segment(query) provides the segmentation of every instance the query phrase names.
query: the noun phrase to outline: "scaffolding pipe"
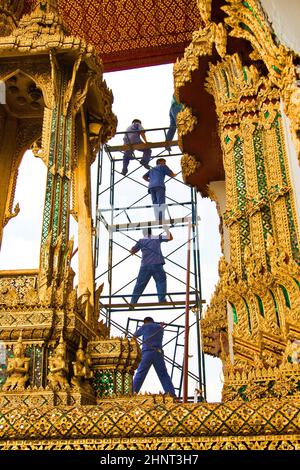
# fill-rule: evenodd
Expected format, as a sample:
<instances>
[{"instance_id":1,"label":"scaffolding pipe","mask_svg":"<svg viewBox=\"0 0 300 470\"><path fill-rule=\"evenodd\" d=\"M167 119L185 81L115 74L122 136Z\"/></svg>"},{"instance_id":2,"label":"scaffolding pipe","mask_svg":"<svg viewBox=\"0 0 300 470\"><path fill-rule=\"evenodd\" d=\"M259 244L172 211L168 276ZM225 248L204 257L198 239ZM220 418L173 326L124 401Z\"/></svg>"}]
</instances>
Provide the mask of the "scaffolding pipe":
<instances>
[{"instance_id":1,"label":"scaffolding pipe","mask_svg":"<svg viewBox=\"0 0 300 470\"><path fill-rule=\"evenodd\" d=\"M186 283L186 293L185 316L185 327L184 350L183 375L183 401L185 404L188 400L188 366L189 344L189 315L190 293L190 263L191 229L191 223L189 223L188 230L187 256L187 260Z\"/></svg>"},{"instance_id":2,"label":"scaffolding pipe","mask_svg":"<svg viewBox=\"0 0 300 470\"><path fill-rule=\"evenodd\" d=\"M154 312L158 310L171 311L179 310L185 317L182 326L182 333L176 330L175 352L172 358L165 357L166 361L172 365L172 378L177 381L180 370L180 386L174 388L183 396L184 370L185 365L185 402L189 401L188 392L191 378L204 385L205 391L205 373L201 371L202 361L204 366L204 355L201 351L201 341L198 340L198 347L199 377L190 371L194 366L189 360L189 334L193 327L199 323L198 318L201 314L201 290L199 253L198 242L195 238L199 236L197 224L197 203L194 190L190 188L191 200L187 202L186 192L179 194L181 202L167 195L168 216L165 222L174 228L188 226L188 229L181 232L189 232L188 239L170 252L165 257L176 269L174 274L166 270L167 276L178 283L184 288L177 287L176 292L167 293L169 301L164 304L151 301L154 294L142 294L144 301L131 307L128 301L132 295L125 290L136 278L130 279L130 268L123 280L118 278L118 283L114 286L113 282L115 267L120 265L132 256L128 253L127 245L117 243L113 236L120 233L128 239L134 240L129 230L138 230L151 226L154 221L146 221L148 213L139 218L135 216L142 213L140 209L150 209L151 205L147 204L146 198L148 193L139 198L139 191L132 193L132 197L124 204L122 199L115 200L116 186L126 180L127 184L134 182L140 189L149 187L138 179L136 172L141 168L139 164L125 176L120 177L121 173L115 168L123 159L123 155L115 157L113 151L124 151L124 145L112 146L104 145L105 152L101 151L98 162L96 214L97 234L96 246L97 258L99 258L99 227L103 224L109 235L108 257L107 269L94 278L106 276L108 283L100 303L101 316L105 317L108 326L118 327L112 316L120 312L124 313L129 309L134 308L139 315L141 311ZM187 270L178 259L172 259L181 248L184 254L186 244L188 251L184 265L188 264ZM151 162L156 158L162 155L166 158L181 155L170 151L165 156L164 151L158 148L159 152L151 157ZM174 207L181 207L180 218L173 220L169 211ZM108 156L110 163L110 176L108 171L104 172L105 167L103 163L104 153ZM196 308L196 321L191 323L189 318L191 306ZM185 353L180 353L181 361L180 366L176 361L178 346L185 348ZM124 259L119 260L119 256L115 260L115 252L119 255L119 251L115 247L127 251ZM184 182L176 178L166 178L166 184L170 181L178 183L184 187ZM165 140L167 128L162 128ZM160 229L160 224L154 224L155 228ZM138 222L130 222L135 218L139 219ZM143 157L137 157L136 161L140 161ZM108 185L106 189L102 190L102 186ZM194 247L194 253L189 253ZM118 297L121 304L111 302L118 302ZM108 303L103 305L106 298ZM181 334L182 341L179 340ZM130 201L136 198L134 202ZM127 330L129 325L127 321Z\"/></svg>"}]
</instances>

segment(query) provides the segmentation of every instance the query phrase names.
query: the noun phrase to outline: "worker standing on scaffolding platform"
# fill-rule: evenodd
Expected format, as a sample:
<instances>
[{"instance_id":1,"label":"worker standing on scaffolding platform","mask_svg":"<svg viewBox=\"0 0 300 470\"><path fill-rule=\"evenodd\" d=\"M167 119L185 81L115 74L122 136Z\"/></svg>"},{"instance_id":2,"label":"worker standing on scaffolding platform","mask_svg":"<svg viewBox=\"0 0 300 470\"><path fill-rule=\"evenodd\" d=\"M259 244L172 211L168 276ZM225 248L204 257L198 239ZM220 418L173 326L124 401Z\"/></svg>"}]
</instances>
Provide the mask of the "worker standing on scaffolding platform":
<instances>
[{"instance_id":1,"label":"worker standing on scaffolding platform","mask_svg":"<svg viewBox=\"0 0 300 470\"><path fill-rule=\"evenodd\" d=\"M143 143L147 143L145 132L139 119L134 119L131 124L126 130L123 141L125 145L138 144ZM134 158L133 151L129 149L124 152L123 159L123 166L122 173L124 176L127 174L128 170L129 161ZM140 162L144 167L148 169L150 168L149 163L151 156L151 150L152 149L148 148L140 151L143 151L143 156ZM141 139L142 136L143 142Z\"/></svg>"},{"instance_id":2,"label":"worker standing on scaffolding platform","mask_svg":"<svg viewBox=\"0 0 300 470\"><path fill-rule=\"evenodd\" d=\"M149 181L148 191L151 195L152 201L154 208L155 219L160 221L161 224L165 218L165 208L166 196L165 194L166 190L164 181L166 176L174 177L177 175L166 165L166 161L163 157L156 160L156 166L150 169L143 177L148 183Z\"/></svg>"},{"instance_id":3,"label":"worker standing on scaffolding platform","mask_svg":"<svg viewBox=\"0 0 300 470\"><path fill-rule=\"evenodd\" d=\"M141 250L142 254L141 266L133 292L130 304L136 304L140 296L141 296L149 281L153 277L156 284L158 298L159 302L166 302L167 285L166 274L163 268L163 264L165 264L164 258L161 251L161 243L173 240L173 237L167 226L163 228L167 234L165 236L161 235L157 236L152 235L151 228L143 229L144 238L138 240L135 246L131 248L130 253L134 254Z\"/></svg>"},{"instance_id":4,"label":"worker standing on scaffolding platform","mask_svg":"<svg viewBox=\"0 0 300 470\"><path fill-rule=\"evenodd\" d=\"M161 383L165 393L168 393L175 397L175 390L172 382L167 370L164 359L162 346L163 332L164 334L163 324L155 323L151 317L146 317L143 324L134 334L135 337L143 336L142 353L142 358L133 380L133 393L138 393L152 364Z\"/></svg>"},{"instance_id":5,"label":"worker standing on scaffolding platform","mask_svg":"<svg viewBox=\"0 0 300 470\"><path fill-rule=\"evenodd\" d=\"M183 106L182 104L177 102L175 95L173 94L172 98L171 105L169 112L170 123L169 128L166 135L166 141L167 147L166 145L166 150L170 151L171 149L169 146L169 142L172 141L176 131L177 123L177 114L182 110Z\"/></svg>"}]
</instances>

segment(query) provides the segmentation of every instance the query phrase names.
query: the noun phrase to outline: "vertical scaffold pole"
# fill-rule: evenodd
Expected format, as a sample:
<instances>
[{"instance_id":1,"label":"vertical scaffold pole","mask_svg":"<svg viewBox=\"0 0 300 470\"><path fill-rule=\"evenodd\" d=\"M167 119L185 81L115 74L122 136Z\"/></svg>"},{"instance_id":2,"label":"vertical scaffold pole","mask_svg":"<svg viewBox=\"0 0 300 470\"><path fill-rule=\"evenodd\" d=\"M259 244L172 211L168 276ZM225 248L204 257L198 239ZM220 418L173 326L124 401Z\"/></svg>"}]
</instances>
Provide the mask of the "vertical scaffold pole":
<instances>
[{"instance_id":1,"label":"vertical scaffold pole","mask_svg":"<svg viewBox=\"0 0 300 470\"><path fill-rule=\"evenodd\" d=\"M189 222L188 229L187 256L187 261L186 284L186 292L185 315L185 327L184 350L183 375L183 401L185 404L188 400L188 370L189 340L189 315L190 293L190 261L191 233L191 229L192 225Z\"/></svg>"}]
</instances>

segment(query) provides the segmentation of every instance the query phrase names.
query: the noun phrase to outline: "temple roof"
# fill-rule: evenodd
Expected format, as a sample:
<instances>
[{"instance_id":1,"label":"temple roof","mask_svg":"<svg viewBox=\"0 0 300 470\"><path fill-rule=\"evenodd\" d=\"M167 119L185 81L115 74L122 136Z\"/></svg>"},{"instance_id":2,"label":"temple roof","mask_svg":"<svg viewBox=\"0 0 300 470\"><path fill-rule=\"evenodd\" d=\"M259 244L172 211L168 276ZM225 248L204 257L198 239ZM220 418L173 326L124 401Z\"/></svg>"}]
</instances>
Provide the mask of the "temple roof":
<instances>
[{"instance_id":1,"label":"temple roof","mask_svg":"<svg viewBox=\"0 0 300 470\"><path fill-rule=\"evenodd\" d=\"M84 38L86 42L94 45L104 64L105 72L174 62L176 58L182 56L185 48L191 41L193 31L198 30L200 18L196 0L146 0L138 2L134 0L76 0L58 0L58 10L70 34ZM34 7L36 0L24 0L24 13L29 13Z\"/></svg>"}]
</instances>

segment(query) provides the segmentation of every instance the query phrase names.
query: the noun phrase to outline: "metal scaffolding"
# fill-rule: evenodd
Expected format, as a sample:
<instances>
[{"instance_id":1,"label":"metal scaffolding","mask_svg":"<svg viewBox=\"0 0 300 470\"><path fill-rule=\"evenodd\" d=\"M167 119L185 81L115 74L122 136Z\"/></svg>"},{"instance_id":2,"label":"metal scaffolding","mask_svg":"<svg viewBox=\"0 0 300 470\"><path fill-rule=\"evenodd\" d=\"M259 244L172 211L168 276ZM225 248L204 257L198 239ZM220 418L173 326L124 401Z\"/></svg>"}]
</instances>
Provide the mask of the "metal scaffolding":
<instances>
[{"instance_id":1,"label":"metal scaffolding","mask_svg":"<svg viewBox=\"0 0 300 470\"><path fill-rule=\"evenodd\" d=\"M166 143L167 128L145 130L149 143L137 144L130 147L123 143L124 132L119 132L109 144L105 145L99 155L98 163L96 201L95 274L96 281L103 286L100 302L100 315L105 319L108 326L130 336L140 324L147 311L160 317L156 320L166 323L164 338L165 361L170 364L170 374L179 397L184 391L184 382L189 383L189 390L193 386L192 398L196 401L195 389L199 391L197 401L206 399L205 370L204 356L201 346L200 322L202 311L200 264L197 200L196 190L185 185L180 178L181 169L180 165L181 153L176 141ZM129 303L137 276L141 257L138 253L133 257L129 249L142 237L141 230L150 227L159 234L163 232L165 224L173 235L172 242L164 244L164 252L170 246L172 250L164 254L165 266L168 282L167 301L163 303L157 302L157 292L151 292L150 282L137 304ZM140 164L141 156L136 153L147 148L153 149L149 165L154 165L153 158L165 158L176 177L166 177L166 214L164 222L156 220L153 214L153 206L149 202L148 186L142 177L147 170ZM132 150L133 159L129 164L129 171L125 177L121 172L124 150ZM184 374L184 358L187 365L191 349L185 339L191 336L194 345L193 363ZM137 316L143 314L141 318L129 318L133 311ZM166 346L170 352L170 358L166 353ZM192 321L187 320L191 311Z\"/></svg>"}]
</instances>

